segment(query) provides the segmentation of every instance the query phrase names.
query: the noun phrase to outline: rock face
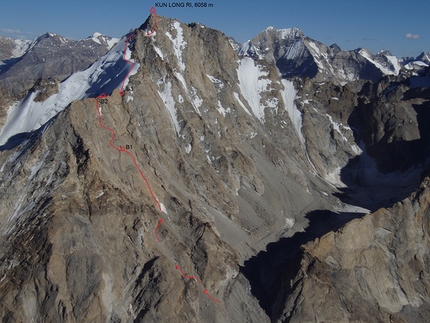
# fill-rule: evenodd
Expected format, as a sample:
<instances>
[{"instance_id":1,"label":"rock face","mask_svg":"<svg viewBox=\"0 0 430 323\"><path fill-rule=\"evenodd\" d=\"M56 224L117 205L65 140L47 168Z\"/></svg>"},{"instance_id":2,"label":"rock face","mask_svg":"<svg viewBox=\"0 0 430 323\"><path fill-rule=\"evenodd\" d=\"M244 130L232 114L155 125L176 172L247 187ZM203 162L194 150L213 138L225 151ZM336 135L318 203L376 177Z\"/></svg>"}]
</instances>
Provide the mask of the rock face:
<instances>
[{"instance_id":1,"label":"rock face","mask_svg":"<svg viewBox=\"0 0 430 323\"><path fill-rule=\"evenodd\" d=\"M0 61L11 58L13 56L13 52L16 47L16 45L15 41L11 38L5 37L0 35Z\"/></svg>"},{"instance_id":2,"label":"rock face","mask_svg":"<svg viewBox=\"0 0 430 323\"><path fill-rule=\"evenodd\" d=\"M3 127L6 122L7 118L7 108L11 106L13 104L13 100L9 96L0 86L0 127Z\"/></svg>"},{"instance_id":3,"label":"rock face","mask_svg":"<svg viewBox=\"0 0 430 323\"><path fill-rule=\"evenodd\" d=\"M428 89L408 86L403 83L385 80L374 84L366 83L362 91L363 94L368 91L359 101L357 106L350 118L350 124L357 132L365 145L367 153L374 158L379 169L383 172L405 171L418 162L423 162L428 158L427 149L430 136L430 129L427 124L430 102L426 95Z\"/></svg>"},{"instance_id":4,"label":"rock face","mask_svg":"<svg viewBox=\"0 0 430 323\"><path fill-rule=\"evenodd\" d=\"M118 55L115 47L89 69L61 83L44 79L37 81L24 99L15 103L21 115L30 118L37 112L44 124L26 130L30 133L15 146L0 145L0 183L0 316L4 322L50 321L73 322L207 322L343 321L352 318L360 322L359 314L383 309L371 319L383 320L392 315L393 320L416 318L427 305L428 294L406 273L409 265L427 280L428 257L422 252L428 248L428 221L426 211L427 182L409 199L358 220L366 212L361 207L377 210L382 206L379 191L384 192L393 204L401 199L381 184L365 185L351 174L373 157L371 147L381 142L368 140L368 133L380 128L392 134L390 117L380 120L362 106L385 115L396 109L395 118L409 114L418 101L426 104L428 91L416 84L425 84L427 77L424 73L419 79L390 80L376 84L359 79L342 85L337 81L321 83L319 77L283 79L275 57L287 48L270 49L273 53L259 59L237 55L237 44L220 32L195 23L186 25L176 20L151 16L142 26L124 37L118 45L126 50ZM406 141L422 135L420 117L395 135L398 141ZM326 293L341 293L343 286L349 286L340 302L343 307L336 311L336 298L325 300ZM283 38L287 42L298 38L311 47L298 29L291 29ZM410 180L396 185L404 185L402 194L410 194L418 185ZM384 261L373 276L363 269L365 261L369 272L378 257ZM57 115L47 117L50 108L40 103L58 103ZM361 294L360 307L351 305L357 289ZM269 29L267 39L271 42L281 34ZM65 96L84 99L78 101L52 100ZM14 119L8 118L2 130L15 126ZM412 234L411 245L408 250L402 243ZM80 80L80 87L67 86L71 80ZM387 107L373 106L373 102L387 102ZM318 285L325 278L331 289ZM377 254L362 258L363 250ZM357 227L359 233L342 234ZM3 102L5 112L12 99ZM392 275L383 279L382 269ZM388 94L395 81L398 87ZM415 156L414 167L422 160ZM335 45L328 50L339 52Z\"/></svg>"},{"instance_id":5,"label":"rock face","mask_svg":"<svg viewBox=\"0 0 430 323\"><path fill-rule=\"evenodd\" d=\"M426 178L417 191L408 198L388 209L381 209L374 213L350 222L338 232L331 232L305 246L299 272L293 279L284 283L294 290L281 307L285 307L279 318L278 322L315 322L317 317L318 321L341 322L427 322L430 312L430 301L428 292L430 285L430 260L428 252L430 245L429 235L430 179Z\"/></svg>"}]
</instances>

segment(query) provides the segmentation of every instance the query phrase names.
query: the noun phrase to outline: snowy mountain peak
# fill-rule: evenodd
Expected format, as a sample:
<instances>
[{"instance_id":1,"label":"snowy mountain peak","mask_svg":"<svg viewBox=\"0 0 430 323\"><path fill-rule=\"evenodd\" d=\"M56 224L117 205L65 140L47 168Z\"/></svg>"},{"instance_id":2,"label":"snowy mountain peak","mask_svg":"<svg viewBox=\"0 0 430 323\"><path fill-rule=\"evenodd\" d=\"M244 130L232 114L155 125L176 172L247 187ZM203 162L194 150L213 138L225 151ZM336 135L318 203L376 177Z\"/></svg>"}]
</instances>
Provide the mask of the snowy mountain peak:
<instances>
[{"instance_id":1,"label":"snowy mountain peak","mask_svg":"<svg viewBox=\"0 0 430 323\"><path fill-rule=\"evenodd\" d=\"M383 49L381 50L376 54L379 55L393 56L389 50Z\"/></svg>"},{"instance_id":2,"label":"snowy mountain peak","mask_svg":"<svg viewBox=\"0 0 430 323\"><path fill-rule=\"evenodd\" d=\"M415 59L418 61L420 61L430 63L430 52L423 52Z\"/></svg>"},{"instance_id":3,"label":"snowy mountain peak","mask_svg":"<svg viewBox=\"0 0 430 323\"><path fill-rule=\"evenodd\" d=\"M294 45L303 41L303 33L299 28L293 27L294 28L279 29L269 26L255 37L252 39L245 42L237 52L242 56L249 56L261 59L264 57L270 57L270 62L274 62L273 54L281 49L282 55L293 56L299 53L301 49L299 48L294 47ZM287 50L286 54L283 49L293 46L294 48L293 50Z\"/></svg>"},{"instance_id":4,"label":"snowy mountain peak","mask_svg":"<svg viewBox=\"0 0 430 323\"><path fill-rule=\"evenodd\" d=\"M334 44L329 47L322 43L305 36L299 28L277 29L271 26L250 40L244 43L236 52L241 56L247 56L266 61L271 64L276 63L280 73L285 77L307 76L322 82L329 81L342 85L360 78L375 81L385 75L399 75L402 66L400 61L387 50L383 50L374 56L368 49L362 48L352 51L342 51L340 47Z\"/></svg>"},{"instance_id":5,"label":"snowy mountain peak","mask_svg":"<svg viewBox=\"0 0 430 323\"><path fill-rule=\"evenodd\" d=\"M16 39L5 37L0 35L0 59L0 65L4 65L1 62L3 60L4 60L12 58L17 58L22 56L28 48L30 46L31 42L30 40L22 39Z\"/></svg>"},{"instance_id":6,"label":"snowy mountain peak","mask_svg":"<svg viewBox=\"0 0 430 323\"><path fill-rule=\"evenodd\" d=\"M17 102L10 108L7 122L0 132L0 145L3 145L13 136L20 133L28 133L38 129L54 116L69 105L72 101L90 97L95 97L101 93L110 93L120 86L126 76L134 75L139 67L138 63L133 64L133 69L130 70L129 63L123 59L124 55L124 47L126 44L126 39L124 36L112 49L88 68L83 71L76 72L59 84L58 92L52 95L43 102L37 102L36 97L39 91L30 91L25 98ZM127 85L128 79L126 79L124 85ZM126 55L131 55L128 51Z\"/></svg>"},{"instance_id":7,"label":"snowy mountain peak","mask_svg":"<svg viewBox=\"0 0 430 323\"><path fill-rule=\"evenodd\" d=\"M278 29L272 26L268 26L262 33L271 33L277 36L278 38L283 39L288 39L304 37L302 32L299 28L295 27L282 29Z\"/></svg>"},{"instance_id":8,"label":"snowy mountain peak","mask_svg":"<svg viewBox=\"0 0 430 323\"><path fill-rule=\"evenodd\" d=\"M54 37L59 36L55 33L49 32L47 32L43 34L36 38L37 39L41 39L39 40L46 38Z\"/></svg>"},{"instance_id":9,"label":"snowy mountain peak","mask_svg":"<svg viewBox=\"0 0 430 323\"><path fill-rule=\"evenodd\" d=\"M100 45L102 45L106 46L109 51L119 40L118 38L112 38L104 35L98 32L94 32L92 35L87 38L88 39L90 39L96 43Z\"/></svg>"},{"instance_id":10,"label":"snowy mountain peak","mask_svg":"<svg viewBox=\"0 0 430 323\"><path fill-rule=\"evenodd\" d=\"M377 55L372 55L370 51L366 49L361 49L358 53L374 65L385 75L398 75L401 68L401 65L399 59L391 54L389 51L385 50L380 51Z\"/></svg>"}]
</instances>

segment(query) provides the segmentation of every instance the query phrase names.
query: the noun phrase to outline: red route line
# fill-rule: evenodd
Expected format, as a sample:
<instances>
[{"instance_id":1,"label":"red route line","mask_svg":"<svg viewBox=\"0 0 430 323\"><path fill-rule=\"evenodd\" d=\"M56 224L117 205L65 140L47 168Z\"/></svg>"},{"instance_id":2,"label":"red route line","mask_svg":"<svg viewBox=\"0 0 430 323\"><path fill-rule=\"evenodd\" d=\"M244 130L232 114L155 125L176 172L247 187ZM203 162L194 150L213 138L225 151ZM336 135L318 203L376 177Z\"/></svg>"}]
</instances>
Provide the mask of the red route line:
<instances>
[{"instance_id":1,"label":"red route line","mask_svg":"<svg viewBox=\"0 0 430 323\"><path fill-rule=\"evenodd\" d=\"M120 91L120 95L123 96L125 95L124 88L125 82L134 68L134 62L131 61L126 58L126 52L130 38L131 38L136 34L132 33L134 34L129 35L125 42L124 49L123 58L124 60L132 65L131 69L128 72L122 83L122 85ZM154 19L155 21L153 30L149 33L148 33L144 36L150 36L154 34L157 28L157 23L158 17L157 19L156 11L154 7L150 8L150 12L154 15Z\"/></svg>"},{"instance_id":2,"label":"red route line","mask_svg":"<svg viewBox=\"0 0 430 323\"><path fill-rule=\"evenodd\" d=\"M126 51L128 47L129 39L133 37L134 35L134 33L132 33L126 40L124 47L123 58L124 60L132 65L124 79L120 90L120 95L123 96L125 95L124 88L125 82L129 76L132 71L134 67L134 62L131 61L126 58Z\"/></svg>"},{"instance_id":3,"label":"red route line","mask_svg":"<svg viewBox=\"0 0 430 323\"><path fill-rule=\"evenodd\" d=\"M162 223L163 223L163 219L161 218L160 218L157 225L156 226L154 230L154 234L158 242L161 242L158 236L157 231L157 230Z\"/></svg>"},{"instance_id":4,"label":"red route line","mask_svg":"<svg viewBox=\"0 0 430 323\"><path fill-rule=\"evenodd\" d=\"M222 303L217 299L216 299L210 295L208 291L205 289L203 291L204 295L205 294L213 301L217 303Z\"/></svg>"},{"instance_id":5,"label":"red route line","mask_svg":"<svg viewBox=\"0 0 430 323\"><path fill-rule=\"evenodd\" d=\"M201 284L201 282L198 277L194 276L185 275L183 271L182 270L179 265L176 265L175 269L176 268L180 272L183 277L183 278L188 279L193 279L199 284Z\"/></svg>"},{"instance_id":6,"label":"red route line","mask_svg":"<svg viewBox=\"0 0 430 323\"><path fill-rule=\"evenodd\" d=\"M98 115L98 121L100 126L105 129L111 132L111 138L109 143L111 147L120 152L128 154L132 159L135 166L147 186L152 198L156 203L160 211L162 211L161 204L155 196L147 179L140 168L134 155L130 152L123 146L118 147L113 144L113 142L115 139L115 131L112 129L104 125L102 121L101 111L98 100L99 98L103 99L109 97L103 93L98 96L99 97L94 98ZM136 34L133 33L127 37L124 48L123 59L127 62L131 64L131 68L129 70L122 83L120 91L120 95L124 97L124 85L126 80L129 76L134 67L134 63L126 58L126 51L128 47L129 40ZM194 279L199 286L201 283L200 279L196 276L192 275L185 275L180 266L176 265L176 269L180 272L183 278L188 279ZM157 18L156 11L153 6L150 11L154 16L155 21L153 30L144 36L150 36L154 34L156 30L157 26ZM162 223L164 222L162 218L160 218L154 230L154 234L158 242L162 242L161 241L158 236L157 231ZM219 300L212 297L206 289L202 291L213 301L217 303L221 303Z\"/></svg>"},{"instance_id":7,"label":"red route line","mask_svg":"<svg viewBox=\"0 0 430 323\"><path fill-rule=\"evenodd\" d=\"M113 142L115 138L115 131L112 129L108 127L103 124L102 119L100 108L98 102L98 98L106 98L107 96L103 94L98 97L94 99L96 103L96 108L98 113L98 117L99 125L103 128L111 132L112 135L110 141L110 146L119 152L128 154L132 159L134 164L142 178L145 182L153 199L156 203L160 211L162 211L161 205L160 204L158 200L155 196L148 181L141 170L133 154L130 152L123 146L118 147L113 144Z\"/></svg>"}]
</instances>

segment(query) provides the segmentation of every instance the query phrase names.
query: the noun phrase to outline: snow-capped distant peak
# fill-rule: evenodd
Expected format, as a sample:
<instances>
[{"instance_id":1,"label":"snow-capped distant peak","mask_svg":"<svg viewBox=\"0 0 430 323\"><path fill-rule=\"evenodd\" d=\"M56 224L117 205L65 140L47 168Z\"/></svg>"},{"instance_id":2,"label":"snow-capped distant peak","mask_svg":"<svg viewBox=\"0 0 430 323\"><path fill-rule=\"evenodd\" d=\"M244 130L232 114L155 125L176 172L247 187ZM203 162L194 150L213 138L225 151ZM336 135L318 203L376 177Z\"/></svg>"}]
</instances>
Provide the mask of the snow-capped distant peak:
<instances>
[{"instance_id":1,"label":"snow-capped distant peak","mask_svg":"<svg viewBox=\"0 0 430 323\"><path fill-rule=\"evenodd\" d=\"M414 60L418 61L427 62L425 63L430 63L430 53L426 52L423 52Z\"/></svg>"},{"instance_id":2,"label":"snow-capped distant peak","mask_svg":"<svg viewBox=\"0 0 430 323\"><path fill-rule=\"evenodd\" d=\"M296 27L280 29L278 29L272 26L268 26L263 32L273 32L277 33L279 38L282 39L288 39L293 38L302 37L303 35L302 31L298 28Z\"/></svg>"},{"instance_id":3,"label":"snow-capped distant peak","mask_svg":"<svg viewBox=\"0 0 430 323\"><path fill-rule=\"evenodd\" d=\"M389 50L387 50L383 49L379 51L378 54L378 55L393 56Z\"/></svg>"},{"instance_id":4,"label":"snow-capped distant peak","mask_svg":"<svg viewBox=\"0 0 430 323\"><path fill-rule=\"evenodd\" d=\"M104 35L98 32L94 32L88 39L90 39L96 43L100 45L106 45L108 50L109 50L121 39L116 38L112 38Z\"/></svg>"},{"instance_id":5,"label":"snow-capped distant peak","mask_svg":"<svg viewBox=\"0 0 430 323\"><path fill-rule=\"evenodd\" d=\"M375 56L372 55L371 52L366 49L360 49L359 54L377 67L383 74L388 75L398 75L401 67L399 62L397 58L396 57L391 55L388 51L381 51ZM385 63L379 59L378 60L378 55L379 55L380 56L385 56L387 61Z\"/></svg>"},{"instance_id":6,"label":"snow-capped distant peak","mask_svg":"<svg viewBox=\"0 0 430 323\"><path fill-rule=\"evenodd\" d=\"M12 53L12 57L20 57L25 54L25 53L28 49L30 46L32 42L31 40L23 39L14 39L16 46L13 51Z\"/></svg>"}]
</instances>

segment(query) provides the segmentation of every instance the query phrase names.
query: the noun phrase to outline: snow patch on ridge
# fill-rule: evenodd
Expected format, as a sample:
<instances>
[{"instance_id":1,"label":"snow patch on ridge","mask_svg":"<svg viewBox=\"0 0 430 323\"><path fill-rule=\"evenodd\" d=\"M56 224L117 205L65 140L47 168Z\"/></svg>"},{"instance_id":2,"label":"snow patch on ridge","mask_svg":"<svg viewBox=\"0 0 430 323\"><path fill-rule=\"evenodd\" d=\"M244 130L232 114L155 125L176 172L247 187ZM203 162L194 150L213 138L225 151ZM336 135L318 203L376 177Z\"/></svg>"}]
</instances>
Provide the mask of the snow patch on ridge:
<instances>
[{"instance_id":1,"label":"snow patch on ridge","mask_svg":"<svg viewBox=\"0 0 430 323\"><path fill-rule=\"evenodd\" d=\"M234 92L234 95L236 99L240 105L244 110L247 114L251 115L251 113L249 111L240 99L238 93Z\"/></svg>"},{"instance_id":2,"label":"snow patch on ridge","mask_svg":"<svg viewBox=\"0 0 430 323\"><path fill-rule=\"evenodd\" d=\"M207 76L211 81L217 88L217 92L220 93L221 89L225 88L224 87L224 83L220 80L210 75L206 74Z\"/></svg>"},{"instance_id":3,"label":"snow patch on ridge","mask_svg":"<svg viewBox=\"0 0 430 323\"><path fill-rule=\"evenodd\" d=\"M388 60L389 60L392 65L394 69L394 75L398 75L401 68L401 66L397 58L398 57L392 56L386 56Z\"/></svg>"},{"instance_id":4,"label":"snow patch on ridge","mask_svg":"<svg viewBox=\"0 0 430 323\"><path fill-rule=\"evenodd\" d=\"M106 41L108 46L107 49L108 47L108 51L109 50L119 42L121 40L118 38L112 38L110 39L109 39Z\"/></svg>"},{"instance_id":5,"label":"snow patch on ridge","mask_svg":"<svg viewBox=\"0 0 430 323\"><path fill-rule=\"evenodd\" d=\"M193 87L191 85L192 99L193 103L193 107L197 114L201 116L201 113L199 109L202 105L203 101L197 94L197 90Z\"/></svg>"},{"instance_id":6,"label":"snow patch on ridge","mask_svg":"<svg viewBox=\"0 0 430 323\"><path fill-rule=\"evenodd\" d=\"M225 109L222 105L220 100L218 100L218 107L217 109L220 114L224 117L227 115L225 114L231 112L231 109L229 108Z\"/></svg>"},{"instance_id":7,"label":"snow patch on ridge","mask_svg":"<svg viewBox=\"0 0 430 323\"><path fill-rule=\"evenodd\" d=\"M124 55L126 60L134 63L134 65L132 69L128 74L128 77L125 79L124 84L124 88L128 85L130 76L136 74L140 66L140 64L135 62L131 57L131 50L127 47ZM111 81L109 80L108 80L109 82Z\"/></svg>"},{"instance_id":8,"label":"snow patch on ridge","mask_svg":"<svg viewBox=\"0 0 430 323\"><path fill-rule=\"evenodd\" d=\"M310 48L311 46L313 50L319 55L320 55L320 51L318 47L317 47L315 43L311 42L309 42Z\"/></svg>"},{"instance_id":9,"label":"snow patch on ridge","mask_svg":"<svg viewBox=\"0 0 430 323\"><path fill-rule=\"evenodd\" d=\"M178 136L180 136L181 126L180 128L179 122L177 116L177 111L175 105L175 101L172 94L172 84L170 81L166 83L164 83L164 88L162 92L158 91L158 92L164 103L171 117L171 119L173 123Z\"/></svg>"},{"instance_id":10,"label":"snow patch on ridge","mask_svg":"<svg viewBox=\"0 0 430 323\"><path fill-rule=\"evenodd\" d=\"M282 93L282 97L284 101L286 111L287 111L295 129L299 137L300 141L303 146L305 145L305 139L303 135L301 130L302 126L302 117L301 113L295 105L294 100L296 99L297 93L293 83L287 80L283 79L282 82L284 89L281 93Z\"/></svg>"},{"instance_id":11,"label":"snow patch on ridge","mask_svg":"<svg viewBox=\"0 0 430 323\"><path fill-rule=\"evenodd\" d=\"M12 57L10 58L17 58L23 56L30 46L32 42L33 41L22 39L15 39L14 41L16 45L12 52Z\"/></svg>"},{"instance_id":12,"label":"snow patch on ridge","mask_svg":"<svg viewBox=\"0 0 430 323\"><path fill-rule=\"evenodd\" d=\"M162 60L164 60L164 56L162 52L157 46L153 45L153 47L157 54L159 55Z\"/></svg>"}]
</instances>

